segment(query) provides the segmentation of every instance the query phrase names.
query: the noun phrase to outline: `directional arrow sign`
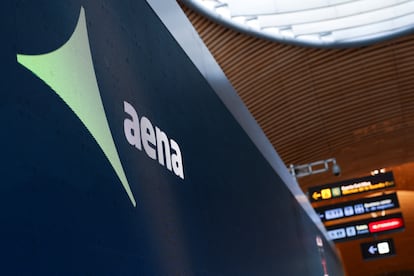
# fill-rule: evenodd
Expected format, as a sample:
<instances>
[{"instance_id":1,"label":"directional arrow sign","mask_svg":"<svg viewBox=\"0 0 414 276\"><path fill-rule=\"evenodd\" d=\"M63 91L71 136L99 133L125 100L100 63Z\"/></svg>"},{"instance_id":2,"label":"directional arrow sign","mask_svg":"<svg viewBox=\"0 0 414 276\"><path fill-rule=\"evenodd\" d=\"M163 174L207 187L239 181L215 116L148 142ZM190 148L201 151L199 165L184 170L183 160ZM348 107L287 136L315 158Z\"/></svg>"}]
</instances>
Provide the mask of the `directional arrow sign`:
<instances>
[{"instance_id":1,"label":"directional arrow sign","mask_svg":"<svg viewBox=\"0 0 414 276\"><path fill-rule=\"evenodd\" d=\"M321 193L314 192L312 195L312 198L316 201L321 197Z\"/></svg>"},{"instance_id":2,"label":"directional arrow sign","mask_svg":"<svg viewBox=\"0 0 414 276\"><path fill-rule=\"evenodd\" d=\"M378 250L376 246L372 245L371 245L368 250L369 253L374 255Z\"/></svg>"},{"instance_id":3,"label":"directional arrow sign","mask_svg":"<svg viewBox=\"0 0 414 276\"><path fill-rule=\"evenodd\" d=\"M344 196L348 196L377 190L389 188L395 186L394 178L392 172L388 172L373 176L369 176L342 181L334 183L325 184L320 186L309 187L308 192L311 202L327 200L334 198L339 198Z\"/></svg>"},{"instance_id":4,"label":"directional arrow sign","mask_svg":"<svg viewBox=\"0 0 414 276\"><path fill-rule=\"evenodd\" d=\"M371 259L390 256L395 255L395 249L394 244L392 239L384 239L366 243L361 243L361 249L362 255L364 259Z\"/></svg>"}]
</instances>

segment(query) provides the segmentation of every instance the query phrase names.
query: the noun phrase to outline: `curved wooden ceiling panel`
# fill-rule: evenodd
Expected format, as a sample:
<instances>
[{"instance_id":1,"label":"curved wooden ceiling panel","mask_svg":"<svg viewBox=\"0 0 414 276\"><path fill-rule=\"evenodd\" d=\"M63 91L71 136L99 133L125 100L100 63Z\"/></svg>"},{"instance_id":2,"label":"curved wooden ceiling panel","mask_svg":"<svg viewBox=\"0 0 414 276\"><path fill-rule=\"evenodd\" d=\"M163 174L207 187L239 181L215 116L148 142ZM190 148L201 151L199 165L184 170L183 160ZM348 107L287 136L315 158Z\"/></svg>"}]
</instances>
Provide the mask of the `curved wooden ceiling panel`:
<instances>
[{"instance_id":1,"label":"curved wooden ceiling panel","mask_svg":"<svg viewBox=\"0 0 414 276\"><path fill-rule=\"evenodd\" d=\"M393 170L400 195L414 193L403 190L414 190L414 34L371 46L348 49L326 49L306 48L267 41L236 32L214 23L183 6L184 10L228 78L286 164L303 164L334 157L342 169L342 175L336 178L329 173L313 175L298 180L304 192L309 187L367 175L371 170L386 167ZM401 204L407 228L404 232L390 235L395 239L398 257L379 261L371 265L361 259L358 251L360 240L338 244L347 272L351 275L412 275L414 268L413 260L414 254L412 243L414 213L407 197L402 197Z\"/></svg>"},{"instance_id":2,"label":"curved wooden ceiling panel","mask_svg":"<svg viewBox=\"0 0 414 276\"><path fill-rule=\"evenodd\" d=\"M217 24L184 6L184 11L227 76L286 164L302 164L332 157L336 158L343 171L342 178L348 178L366 174L372 169L391 166L414 161L414 62L414 34L371 46L347 49L328 49L306 48L272 42L242 34ZM300 180L302 187L322 181L335 181L339 180L326 176Z\"/></svg>"}]
</instances>

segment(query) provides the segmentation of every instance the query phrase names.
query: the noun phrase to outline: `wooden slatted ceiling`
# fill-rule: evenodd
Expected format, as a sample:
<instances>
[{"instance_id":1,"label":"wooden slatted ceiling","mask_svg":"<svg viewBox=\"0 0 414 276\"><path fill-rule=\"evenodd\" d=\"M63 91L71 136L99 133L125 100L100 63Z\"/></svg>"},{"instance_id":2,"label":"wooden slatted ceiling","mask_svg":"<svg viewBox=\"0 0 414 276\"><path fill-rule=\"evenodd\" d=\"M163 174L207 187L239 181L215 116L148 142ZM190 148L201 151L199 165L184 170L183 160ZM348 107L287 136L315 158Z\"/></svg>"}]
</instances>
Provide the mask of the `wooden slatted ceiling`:
<instances>
[{"instance_id":1,"label":"wooden slatted ceiling","mask_svg":"<svg viewBox=\"0 0 414 276\"><path fill-rule=\"evenodd\" d=\"M300 179L299 183L305 192L309 186L324 184L366 175L373 169L387 167L393 170L399 193L400 202L406 225L406 231L385 236L393 238L397 249L396 257L368 262L363 260L358 251L360 242L371 241L371 238L336 244L343 258L345 268L348 275L413 275L414 271L413 229L414 217L413 206L411 198L414 192L405 190L414 190L414 34L371 46L351 49L339 49L331 50L299 47L266 41L238 33L214 23L183 6L184 10L217 61L286 164L302 164L332 157L336 158L342 169L342 176L337 178L328 173L315 175Z\"/></svg>"},{"instance_id":2,"label":"wooden slatted ceiling","mask_svg":"<svg viewBox=\"0 0 414 276\"><path fill-rule=\"evenodd\" d=\"M344 179L365 175L372 169L397 165L414 160L414 34L371 46L348 49L321 49L301 47L272 42L242 34L215 23L182 5L184 11L227 76L286 164L302 164L332 157L336 158L342 168ZM341 180L326 174L305 178L299 182L303 188L316 183L332 182Z\"/></svg>"}]
</instances>

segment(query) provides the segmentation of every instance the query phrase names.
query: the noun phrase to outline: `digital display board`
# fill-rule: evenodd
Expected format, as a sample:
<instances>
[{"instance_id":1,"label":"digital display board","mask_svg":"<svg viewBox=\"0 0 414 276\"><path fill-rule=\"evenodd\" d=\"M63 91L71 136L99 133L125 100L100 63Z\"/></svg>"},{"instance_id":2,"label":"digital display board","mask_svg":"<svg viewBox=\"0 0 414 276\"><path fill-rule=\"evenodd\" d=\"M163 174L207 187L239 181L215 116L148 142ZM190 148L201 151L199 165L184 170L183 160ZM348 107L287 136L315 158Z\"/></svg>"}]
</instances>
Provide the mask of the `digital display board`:
<instances>
[{"instance_id":1,"label":"digital display board","mask_svg":"<svg viewBox=\"0 0 414 276\"><path fill-rule=\"evenodd\" d=\"M390 209L399 208L398 198L396 193L392 193L390 194L384 195L357 200L344 203L321 207L315 209L322 221L329 221L343 218L347 217L351 217L368 213L373 212Z\"/></svg>"},{"instance_id":2,"label":"digital display board","mask_svg":"<svg viewBox=\"0 0 414 276\"><path fill-rule=\"evenodd\" d=\"M328 236L336 242L341 241L366 237L375 234L397 230L404 229L404 223L403 218L401 213L397 213L395 214L369 219L343 224L327 227Z\"/></svg>"},{"instance_id":3,"label":"digital display board","mask_svg":"<svg viewBox=\"0 0 414 276\"><path fill-rule=\"evenodd\" d=\"M390 187L394 187L395 185L394 177L392 172L386 172L386 173L354 179L324 185L315 187L310 187L308 191L309 196L311 202L315 202L319 201L328 200L335 198L367 192L383 189Z\"/></svg>"},{"instance_id":4,"label":"digital display board","mask_svg":"<svg viewBox=\"0 0 414 276\"><path fill-rule=\"evenodd\" d=\"M361 252L364 260L365 259L373 259L377 258L390 256L395 255L395 248L394 244L393 239L385 239L383 240L379 240L371 242L363 243L361 243Z\"/></svg>"}]
</instances>

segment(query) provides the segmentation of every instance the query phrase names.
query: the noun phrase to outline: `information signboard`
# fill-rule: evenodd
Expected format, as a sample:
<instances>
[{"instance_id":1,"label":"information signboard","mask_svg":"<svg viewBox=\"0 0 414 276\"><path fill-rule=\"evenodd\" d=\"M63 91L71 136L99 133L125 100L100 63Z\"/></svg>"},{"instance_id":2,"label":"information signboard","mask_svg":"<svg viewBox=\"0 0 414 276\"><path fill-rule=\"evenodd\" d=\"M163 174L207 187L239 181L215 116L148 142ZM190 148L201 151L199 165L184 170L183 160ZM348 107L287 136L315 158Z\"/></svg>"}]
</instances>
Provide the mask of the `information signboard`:
<instances>
[{"instance_id":1,"label":"information signboard","mask_svg":"<svg viewBox=\"0 0 414 276\"><path fill-rule=\"evenodd\" d=\"M363 258L364 259L373 259L377 258L390 256L395 255L395 248L394 244L393 239L385 239L383 240L379 240L371 242L363 243L361 243L361 250Z\"/></svg>"},{"instance_id":2,"label":"information signboard","mask_svg":"<svg viewBox=\"0 0 414 276\"><path fill-rule=\"evenodd\" d=\"M401 213L397 213L395 214L369 219L343 224L327 227L328 236L336 242L341 241L366 237L375 234L403 229L404 227L404 223L403 218Z\"/></svg>"},{"instance_id":3,"label":"information signboard","mask_svg":"<svg viewBox=\"0 0 414 276\"><path fill-rule=\"evenodd\" d=\"M322 221L329 221L343 218L347 217L351 217L368 213L384 210L390 209L399 208L398 198L396 193L388 194L374 197L364 198L359 200L351 201L344 203L321 207L315 209Z\"/></svg>"},{"instance_id":4,"label":"information signboard","mask_svg":"<svg viewBox=\"0 0 414 276\"><path fill-rule=\"evenodd\" d=\"M386 172L386 173L354 179L324 185L315 187L310 187L308 191L309 196L311 202L321 201L351 195L383 189L395 186L394 176L392 172Z\"/></svg>"}]
</instances>

